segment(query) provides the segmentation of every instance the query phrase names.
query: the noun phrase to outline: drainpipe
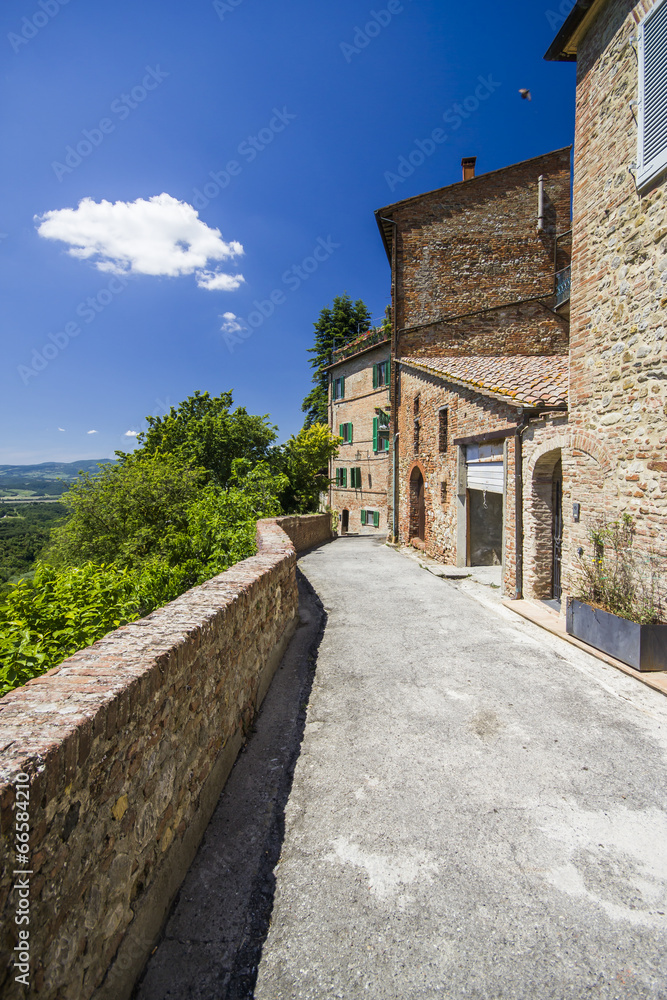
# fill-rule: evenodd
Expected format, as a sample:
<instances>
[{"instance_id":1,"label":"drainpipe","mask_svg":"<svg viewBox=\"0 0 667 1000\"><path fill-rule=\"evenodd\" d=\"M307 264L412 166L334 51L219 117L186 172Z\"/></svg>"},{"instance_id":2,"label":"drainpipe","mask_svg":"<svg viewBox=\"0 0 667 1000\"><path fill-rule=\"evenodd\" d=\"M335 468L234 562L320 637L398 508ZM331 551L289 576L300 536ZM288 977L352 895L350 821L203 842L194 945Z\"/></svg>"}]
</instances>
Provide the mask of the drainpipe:
<instances>
[{"instance_id":1,"label":"drainpipe","mask_svg":"<svg viewBox=\"0 0 667 1000\"><path fill-rule=\"evenodd\" d=\"M538 211L537 232L544 232L544 176L540 175L538 179Z\"/></svg>"},{"instance_id":2,"label":"drainpipe","mask_svg":"<svg viewBox=\"0 0 667 1000\"><path fill-rule=\"evenodd\" d=\"M516 566L515 599L522 599L523 593L523 544L524 540L523 523L523 467L522 434L526 428L530 419L527 411L521 410L521 419L515 430L515 556Z\"/></svg>"},{"instance_id":3,"label":"drainpipe","mask_svg":"<svg viewBox=\"0 0 667 1000\"><path fill-rule=\"evenodd\" d=\"M397 449L399 434L395 433L393 441L393 457L392 480L392 494L393 500L392 523L392 528L393 542L397 541L397 494L396 467Z\"/></svg>"}]
</instances>

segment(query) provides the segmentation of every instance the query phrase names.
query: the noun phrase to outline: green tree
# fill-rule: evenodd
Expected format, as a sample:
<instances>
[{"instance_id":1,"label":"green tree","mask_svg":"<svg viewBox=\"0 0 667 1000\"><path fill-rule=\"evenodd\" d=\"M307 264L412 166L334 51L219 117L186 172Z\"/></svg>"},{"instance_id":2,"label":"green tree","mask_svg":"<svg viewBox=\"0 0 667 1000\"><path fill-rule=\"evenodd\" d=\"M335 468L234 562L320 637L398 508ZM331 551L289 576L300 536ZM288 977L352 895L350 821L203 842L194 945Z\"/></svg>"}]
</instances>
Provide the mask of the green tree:
<instances>
[{"instance_id":1,"label":"green tree","mask_svg":"<svg viewBox=\"0 0 667 1000\"><path fill-rule=\"evenodd\" d=\"M260 416L248 414L244 407L239 407L232 412L232 392L225 392L217 397L197 391L163 417L147 417L148 429L137 436L140 452L144 455L169 454L178 459L184 467L206 469L217 484L225 486L231 477L232 464L235 459L249 459L253 464L268 457L270 447L277 437L276 428L268 422L268 415ZM117 453L123 462L127 456L123 453Z\"/></svg>"},{"instance_id":2,"label":"green tree","mask_svg":"<svg viewBox=\"0 0 667 1000\"><path fill-rule=\"evenodd\" d=\"M282 465L287 481L287 486L281 497L282 505L287 513L302 513L313 512L318 509L320 493L327 489L329 484L329 475L328 470L329 460L337 455L341 439L331 434L327 424L316 423L302 429L297 436L292 436L282 448Z\"/></svg>"},{"instance_id":3,"label":"green tree","mask_svg":"<svg viewBox=\"0 0 667 1000\"><path fill-rule=\"evenodd\" d=\"M47 558L57 565L80 565L90 561L102 564L114 562L127 566L137 566L142 560L168 550L172 537L187 530L187 510L199 497L206 478L205 470L185 468L179 458L166 454L145 455L141 453L126 456L117 465L102 465L96 475L84 474L63 496L62 501L70 515L65 523L53 529Z\"/></svg>"},{"instance_id":4,"label":"green tree","mask_svg":"<svg viewBox=\"0 0 667 1000\"><path fill-rule=\"evenodd\" d=\"M360 299L353 303L348 293L334 297L332 306L323 308L317 321L314 325L315 331L314 346L308 350L311 355L310 366L314 369L312 380L314 387L305 398L302 405L302 411L306 414L304 428L308 428L317 423L328 424L327 402L328 398L328 372L324 370L332 361L333 351L344 346L370 328L371 316L366 304Z\"/></svg>"}]
</instances>

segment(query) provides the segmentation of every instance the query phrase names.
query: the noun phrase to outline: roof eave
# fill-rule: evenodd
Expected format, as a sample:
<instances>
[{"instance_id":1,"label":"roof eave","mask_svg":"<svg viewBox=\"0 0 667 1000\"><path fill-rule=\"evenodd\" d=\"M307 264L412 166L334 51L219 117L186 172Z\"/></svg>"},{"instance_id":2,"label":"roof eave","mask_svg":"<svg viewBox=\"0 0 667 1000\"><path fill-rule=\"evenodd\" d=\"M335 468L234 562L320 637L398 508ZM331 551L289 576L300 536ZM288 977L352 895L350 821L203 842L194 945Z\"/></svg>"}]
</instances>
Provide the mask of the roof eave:
<instances>
[{"instance_id":1,"label":"roof eave","mask_svg":"<svg viewBox=\"0 0 667 1000\"><path fill-rule=\"evenodd\" d=\"M539 409L545 411L567 411L567 400L563 400L555 404L546 404L539 400L529 400L511 396L470 381L466 381L424 364L419 364L413 361L397 359L398 363L424 372L430 375L499 401L516 408L522 408Z\"/></svg>"},{"instance_id":2,"label":"roof eave","mask_svg":"<svg viewBox=\"0 0 667 1000\"><path fill-rule=\"evenodd\" d=\"M576 61L578 44L580 40L592 21L598 14L607 0L576 0L575 4L543 58L548 61Z\"/></svg>"}]
</instances>

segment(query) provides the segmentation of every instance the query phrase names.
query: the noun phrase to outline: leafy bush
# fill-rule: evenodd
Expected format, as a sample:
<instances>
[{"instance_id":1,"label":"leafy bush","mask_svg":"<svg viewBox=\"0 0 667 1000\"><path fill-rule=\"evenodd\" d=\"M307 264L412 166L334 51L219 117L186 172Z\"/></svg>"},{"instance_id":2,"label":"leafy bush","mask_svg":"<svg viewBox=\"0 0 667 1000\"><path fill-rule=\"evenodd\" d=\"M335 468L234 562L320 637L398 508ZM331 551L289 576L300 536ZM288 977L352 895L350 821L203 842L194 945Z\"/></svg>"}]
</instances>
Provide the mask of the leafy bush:
<instances>
[{"instance_id":1,"label":"leafy bush","mask_svg":"<svg viewBox=\"0 0 667 1000\"><path fill-rule=\"evenodd\" d=\"M37 676L124 623L133 621L256 552L256 525L259 518L316 510L320 492L328 483L327 461L337 451L338 441L323 424L311 426L281 448L271 447L276 434L263 417L251 417L242 408L230 413L231 393L215 399L197 392L164 418L149 418L149 429L140 437L141 447L133 454L120 454L117 464L101 465L99 473L82 475L61 499L70 517L53 529L44 562L37 562L33 580L25 579L0 598L0 695Z\"/></svg>"},{"instance_id":2,"label":"leafy bush","mask_svg":"<svg viewBox=\"0 0 667 1000\"><path fill-rule=\"evenodd\" d=\"M624 512L619 520L611 521L600 518L588 531L592 552L588 558L580 557L580 569L575 595L579 599L622 617L643 624L660 623L663 619L660 591L660 568L658 559L653 552L643 557L633 549L635 526L633 518Z\"/></svg>"}]
</instances>

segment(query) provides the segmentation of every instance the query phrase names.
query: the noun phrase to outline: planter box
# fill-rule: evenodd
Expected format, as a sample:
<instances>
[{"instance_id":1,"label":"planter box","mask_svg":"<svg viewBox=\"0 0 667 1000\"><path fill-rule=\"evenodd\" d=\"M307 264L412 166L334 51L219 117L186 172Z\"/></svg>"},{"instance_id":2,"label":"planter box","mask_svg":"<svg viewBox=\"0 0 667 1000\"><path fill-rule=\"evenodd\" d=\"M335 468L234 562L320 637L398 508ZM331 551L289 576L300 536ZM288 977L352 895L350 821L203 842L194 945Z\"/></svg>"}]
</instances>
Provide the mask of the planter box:
<instances>
[{"instance_id":1,"label":"planter box","mask_svg":"<svg viewBox=\"0 0 667 1000\"><path fill-rule=\"evenodd\" d=\"M566 632L640 671L667 670L667 624L642 625L597 608L573 598L567 598Z\"/></svg>"}]
</instances>

